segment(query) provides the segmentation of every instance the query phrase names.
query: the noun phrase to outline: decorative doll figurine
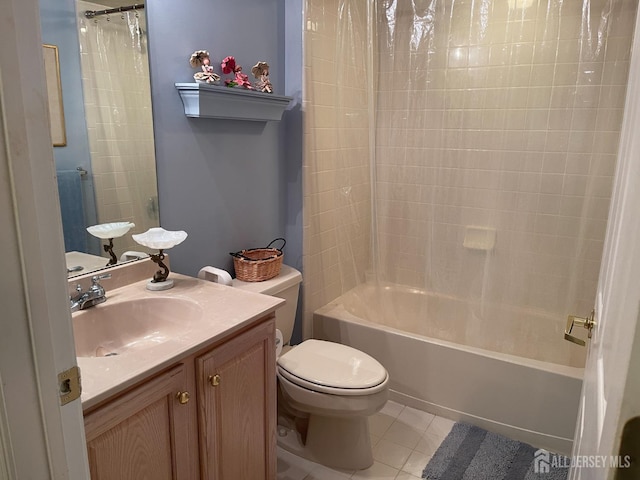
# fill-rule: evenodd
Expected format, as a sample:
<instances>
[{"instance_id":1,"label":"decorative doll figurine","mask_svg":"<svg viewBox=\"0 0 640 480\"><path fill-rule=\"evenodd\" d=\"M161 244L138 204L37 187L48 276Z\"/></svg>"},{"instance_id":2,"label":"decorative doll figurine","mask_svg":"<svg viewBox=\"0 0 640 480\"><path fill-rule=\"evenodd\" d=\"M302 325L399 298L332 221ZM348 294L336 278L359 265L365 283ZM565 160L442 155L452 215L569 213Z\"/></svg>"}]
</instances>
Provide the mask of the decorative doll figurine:
<instances>
[{"instance_id":1,"label":"decorative doll figurine","mask_svg":"<svg viewBox=\"0 0 640 480\"><path fill-rule=\"evenodd\" d=\"M248 76L242 72L242 67L236 64L235 58L232 56L228 56L223 59L221 65L223 73L227 74L234 73L235 76L233 80L227 79L225 80L225 84L229 87L233 87L238 86L243 87L247 89L254 89L250 82Z\"/></svg>"},{"instance_id":2,"label":"decorative doll figurine","mask_svg":"<svg viewBox=\"0 0 640 480\"><path fill-rule=\"evenodd\" d=\"M258 80L255 85L255 87L258 91L268 93L273 93L273 87L270 81L269 76L269 67L268 63L262 61L254 65L251 71L254 76Z\"/></svg>"},{"instance_id":3,"label":"decorative doll figurine","mask_svg":"<svg viewBox=\"0 0 640 480\"><path fill-rule=\"evenodd\" d=\"M190 58L190 65L195 68L201 67L202 71L194 74L194 80L198 83L218 84L220 80L220 76L215 73L211 65L209 52L205 50L198 50L193 53Z\"/></svg>"}]
</instances>

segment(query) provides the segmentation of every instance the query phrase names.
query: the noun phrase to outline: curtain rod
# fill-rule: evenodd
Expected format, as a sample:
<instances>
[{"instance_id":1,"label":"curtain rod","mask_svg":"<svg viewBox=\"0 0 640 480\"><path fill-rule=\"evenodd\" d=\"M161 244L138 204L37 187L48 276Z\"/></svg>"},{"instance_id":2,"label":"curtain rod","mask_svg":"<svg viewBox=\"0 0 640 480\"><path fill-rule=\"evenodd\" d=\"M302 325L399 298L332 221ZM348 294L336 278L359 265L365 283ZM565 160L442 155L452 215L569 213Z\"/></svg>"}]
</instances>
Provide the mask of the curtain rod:
<instances>
[{"instance_id":1,"label":"curtain rod","mask_svg":"<svg viewBox=\"0 0 640 480\"><path fill-rule=\"evenodd\" d=\"M145 4L135 4L133 5L125 6L109 9L97 11L85 11L84 14L86 18L93 18L97 16L124 12L134 10L140 10L145 8Z\"/></svg>"}]
</instances>

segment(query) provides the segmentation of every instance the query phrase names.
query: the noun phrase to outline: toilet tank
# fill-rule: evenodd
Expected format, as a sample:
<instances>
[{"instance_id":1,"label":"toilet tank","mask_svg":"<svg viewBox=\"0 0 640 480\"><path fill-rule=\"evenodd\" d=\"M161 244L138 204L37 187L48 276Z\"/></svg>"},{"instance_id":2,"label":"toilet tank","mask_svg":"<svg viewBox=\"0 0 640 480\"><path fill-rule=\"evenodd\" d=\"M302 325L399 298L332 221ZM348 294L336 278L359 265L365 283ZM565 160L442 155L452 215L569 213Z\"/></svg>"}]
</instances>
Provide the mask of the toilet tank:
<instances>
[{"instance_id":1,"label":"toilet tank","mask_svg":"<svg viewBox=\"0 0 640 480\"><path fill-rule=\"evenodd\" d=\"M301 273L297 270L289 266L283 264L279 275L269 280L258 282L247 282L236 279L233 279L232 283L234 287L243 289L250 292L259 293L285 299L286 303L275 311L276 319L276 328L282 332L284 344L288 344L291 339L295 321L299 289L302 278Z\"/></svg>"}]
</instances>

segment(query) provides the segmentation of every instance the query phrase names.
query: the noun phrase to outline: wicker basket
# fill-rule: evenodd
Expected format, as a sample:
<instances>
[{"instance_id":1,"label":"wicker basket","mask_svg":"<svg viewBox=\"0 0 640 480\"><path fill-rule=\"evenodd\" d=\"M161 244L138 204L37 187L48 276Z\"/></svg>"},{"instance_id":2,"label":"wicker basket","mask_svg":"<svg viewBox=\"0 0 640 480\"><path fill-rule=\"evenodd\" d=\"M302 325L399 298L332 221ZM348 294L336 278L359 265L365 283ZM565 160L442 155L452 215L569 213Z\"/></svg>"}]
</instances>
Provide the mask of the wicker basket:
<instances>
[{"instance_id":1,"label":"wicker basket","mask_svg":"<svg viewBox=\"0 0 640 480\"><path fill-rule=\"evenodd\" d=\"M233 257L236 276L237 279L248 282L258 282L267 280L275 277L279 274L283 260L283 249L286 244L285 238L277 238L271 242L264 248L257 248L239 251L231 254ZM271 248L272 244L279 240L283 242L281 248Z\"/></svg>"}]
</instances>

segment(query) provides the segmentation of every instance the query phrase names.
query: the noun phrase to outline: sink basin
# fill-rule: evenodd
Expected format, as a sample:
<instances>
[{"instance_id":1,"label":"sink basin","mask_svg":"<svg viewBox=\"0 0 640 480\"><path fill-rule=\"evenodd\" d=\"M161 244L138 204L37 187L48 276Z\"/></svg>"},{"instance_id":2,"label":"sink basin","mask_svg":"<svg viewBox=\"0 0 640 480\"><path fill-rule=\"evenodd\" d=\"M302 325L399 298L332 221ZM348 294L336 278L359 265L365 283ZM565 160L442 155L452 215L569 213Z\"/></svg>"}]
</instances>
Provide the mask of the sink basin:
<instances>
[{"instance_id":1,"label":"sink basin","mask_svg":"<svg viewBox=\"0 0 640 480\"><path fill-rule=\"evenodd\" d=\"M196 303L185 298L157 297L111 303L107 302L73 314L73 325L77 357L101 357L119 355L148 348L168 341L193 329L203 314L203 309Z\"/></svg>"}]
</instances>

